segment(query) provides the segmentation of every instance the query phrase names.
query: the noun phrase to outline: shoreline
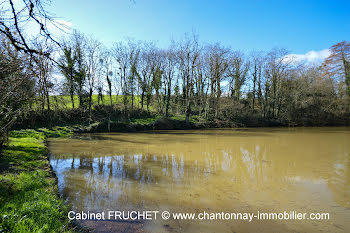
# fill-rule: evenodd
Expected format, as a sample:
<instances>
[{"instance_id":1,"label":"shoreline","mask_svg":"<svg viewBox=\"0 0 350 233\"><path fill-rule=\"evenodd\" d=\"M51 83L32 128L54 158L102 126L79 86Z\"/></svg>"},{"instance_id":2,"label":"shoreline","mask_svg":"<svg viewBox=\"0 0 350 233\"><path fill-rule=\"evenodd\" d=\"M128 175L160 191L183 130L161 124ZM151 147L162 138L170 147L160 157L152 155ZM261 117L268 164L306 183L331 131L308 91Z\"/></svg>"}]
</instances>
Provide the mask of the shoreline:
<instances>
[{"instance_id":1,"label":"shoreline","mask_svg":"<svg viewBox=\"0 0 350 233\"><path fill-rule=\"evenodd\" d=\"M147 124L134 124L119 122L114 122L110 123L106 122L100 122L92 124L88 126L80 126L72 128L72 132L80 134L83 133L97 133L120 132L141 132L159 130L188 130L211 129L228 129L255 128L297 128L308 127L312 128L317 127L349 127L350 125L346 124L342 125L318 125L312 126L296 125L276 124L275 122L271 122L271 124L253 125L249 125L249 126L226 121L194 123L192 122L187 123L184 121L178 120L174 120L161 118L151 123Z\"/></svg>"}]
</instances>

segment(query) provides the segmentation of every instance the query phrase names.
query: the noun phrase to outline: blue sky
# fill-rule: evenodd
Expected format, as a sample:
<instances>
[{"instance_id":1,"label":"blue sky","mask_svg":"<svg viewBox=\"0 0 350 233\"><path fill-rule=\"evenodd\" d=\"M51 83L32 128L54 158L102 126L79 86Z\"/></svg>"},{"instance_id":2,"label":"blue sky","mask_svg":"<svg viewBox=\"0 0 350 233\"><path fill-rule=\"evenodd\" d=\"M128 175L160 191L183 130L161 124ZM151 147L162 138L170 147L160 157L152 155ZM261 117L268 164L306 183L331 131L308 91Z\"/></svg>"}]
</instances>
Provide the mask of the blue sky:
<instances>
[{"instance_id":1,"label":"blue sky","mask_svg":"<svg viewBox=\"0 0 350 233\"><path fill-rule=\"evenodd\" d=\"M323 50L342 40L350 40L350 1L331 0L327 1L301 0L278 1L248 0L244 1L202 0L137 0L133 1L125 0L52 0L49 10L61 19L72 23L72 27L85 33L93 35L108 46L114 42L124 40L129 37L139 40L155 41L161 47L167 46L172 38L179 39L187 32L195 31L199 36L201 42L218 42L233 49L248 52L254 50L268 50L274 47L283 47L296 54L305 54L310 51L318 51Z\"/></svg>"}]
</instances>

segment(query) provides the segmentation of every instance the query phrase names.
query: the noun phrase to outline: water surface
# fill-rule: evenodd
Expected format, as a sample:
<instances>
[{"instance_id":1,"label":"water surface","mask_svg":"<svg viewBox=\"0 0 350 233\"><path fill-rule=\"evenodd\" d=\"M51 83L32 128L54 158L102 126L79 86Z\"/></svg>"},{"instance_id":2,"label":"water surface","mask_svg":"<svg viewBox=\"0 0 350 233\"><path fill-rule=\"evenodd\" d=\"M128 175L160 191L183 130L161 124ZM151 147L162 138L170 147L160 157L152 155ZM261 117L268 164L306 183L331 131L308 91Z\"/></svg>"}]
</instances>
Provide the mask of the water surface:
<instances>
[{"instance_id":1,"label":"water surface","mask_svg":"<svg viewBox=\"0 0 350 233\"><path fill-rule=\"evenodd\" d=\"M140 133L110 133L81 135L71 139L53 139L48 143L51 154L50 161L58 177L59 189L75 211L140 210L167 210L171 212L273 212L294 211L310 213L325 212L330 213L331 219L327 221L255 220L249 223L245 221L223 220L210 221L160 220L133 222L111 221L83 221L83 225L93 228L97 232L268 232L348 232L350 228L350 128L306 128L286 129L276 128L272 129L225 129L186 131L163 131Z\"/></svg>"}]
</instances>

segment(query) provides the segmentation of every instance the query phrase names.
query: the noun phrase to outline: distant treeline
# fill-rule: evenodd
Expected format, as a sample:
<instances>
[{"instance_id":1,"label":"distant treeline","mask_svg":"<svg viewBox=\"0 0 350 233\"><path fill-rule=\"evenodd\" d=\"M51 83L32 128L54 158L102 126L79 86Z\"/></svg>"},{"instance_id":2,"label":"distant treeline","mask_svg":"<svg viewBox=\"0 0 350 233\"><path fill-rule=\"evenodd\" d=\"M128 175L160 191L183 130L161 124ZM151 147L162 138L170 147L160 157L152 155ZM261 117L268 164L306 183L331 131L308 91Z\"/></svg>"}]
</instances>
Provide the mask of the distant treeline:
<instances>
[{"instance_id":1,"label":"distant treeline","mask_svg":"<svg viewBox=\"0 0 350 233\"><path fill-rule=\"evenodd\" d=\"M12 47L6 38L2 38L1 47L1 127L8 129L15 121L15 117L19 117L26 122L34 114L50 111L66 117L64 121L69 121L69 111L77 112L69 109L80 109L84 116L81 121L92 123L97 120L123 116L124 118L139 112L141 116L156 116L166 118L173 116L183 116L187 123L194 116L202 121L234 122L247 126L267 126L269 121L276 125L346 125L350 121L350 42L344 41L330 47L331 54L324 63L318 66L297 63L285 49L275 48L267 52L254 52L248 55L217 44L200 44L195 35L186 35L183 40L175 41L166 49L156 47L153 43L131 40L125 43L116 43L108 49L95 39L75 31L72 35L61 43L60 50L55 53L56 60L45 56L33 60L31 56ZM108 105L113 107L102 116L95 110L100 108L95 105ZM57 94L66 96L71 104L59 105ZM71 121L80 121L73 113Z\"/></svg>"}]
</instances>

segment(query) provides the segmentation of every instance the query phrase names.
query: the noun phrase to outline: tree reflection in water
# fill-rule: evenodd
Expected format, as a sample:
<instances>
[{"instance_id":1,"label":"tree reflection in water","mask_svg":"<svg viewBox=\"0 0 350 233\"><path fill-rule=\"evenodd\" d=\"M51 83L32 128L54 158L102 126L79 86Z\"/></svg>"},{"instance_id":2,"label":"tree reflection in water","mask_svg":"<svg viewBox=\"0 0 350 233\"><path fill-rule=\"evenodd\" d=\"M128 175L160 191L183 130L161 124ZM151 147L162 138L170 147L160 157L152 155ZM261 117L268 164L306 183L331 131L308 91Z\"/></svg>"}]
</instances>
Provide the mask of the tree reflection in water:
<instances>
[{"instance_id":1,"label":"tree reflection in water","mask_svg":"<svg viewBox=\"0 0 350 233\"><path fill-rule=\"evenodd\" d=\"M350 183L349 162L350 142L350 131L346 127L337 130L315 129L253 130L237 131L231 130L187 131L135 134L103 134L93 135L92 140L71 139L50 141L51 163L58 176L60 191L76 210L102 211L107 210L165 210L183 212L199 212L203 211L220 212L258 211L279 212L294 210L302 212L331 212L333 225L318 222L317 228L312 222L294 223L288 222L288 229L296 230L315 229L327 229L331 231L350 226L345 219L349 217ZM232 223L220 224L220 230L229 231L233 227ZM175 228L179 224L184 227L183 223L173 222L170 226ZM245 225L242 223L233 228L244 229ZM195 223L203 227L207 223Z\"/></svg>"}]
</instances>

